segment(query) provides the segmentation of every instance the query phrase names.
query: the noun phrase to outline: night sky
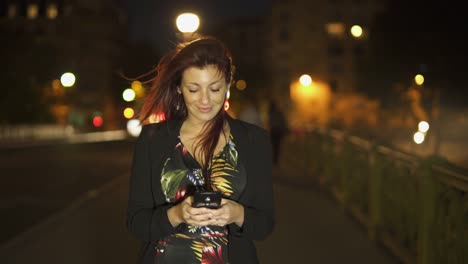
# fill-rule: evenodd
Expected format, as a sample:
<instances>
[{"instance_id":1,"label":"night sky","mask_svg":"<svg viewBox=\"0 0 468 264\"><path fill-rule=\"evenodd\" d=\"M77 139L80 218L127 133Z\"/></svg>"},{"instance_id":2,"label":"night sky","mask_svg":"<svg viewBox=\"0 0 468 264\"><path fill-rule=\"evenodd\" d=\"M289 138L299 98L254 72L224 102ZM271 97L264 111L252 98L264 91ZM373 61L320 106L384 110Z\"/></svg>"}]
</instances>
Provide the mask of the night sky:
<instances>
[{"instance_id":1,"label":"night sky","mask_svg":"<svg viewBox=\"0 0 468 264\"><path fill-rule=\"evenodd\" d=\"M157 48L159 52L164 52L173 47L173 43L176 41L175 32L177 32L175 24L175 20L178 14L184 12L193 12L199 15L201 22L199 32L208 32L215 26L230 20L247 17L253 17L264 14L268 10L271 0L181 0L160 0L156 1L152 0L139 0L137 1L127 0L129 15L129 19L131 34L131 39L136 42L150 42Z\"/></svg>"},{"instance_id":2,"label":"night sky","mask_svg":"<svg viewBox=\"0 0 468 264\"><path fill-rule=\"evenodd\" d=\"M408 78L415 72L420 72L426 74L427 83L436 86L443 86L445 97L445 102L466 105L464 98L468 98L468 91L465 78L468 68L466 60L468 47L467 36L467 19L460 4L455 1L390 0L385 11L378 18L372 32L373 53L375 57L371 69L381 69L373 76L381 81L391 83ZM200 32L208 32L215 26L230 20L246 17L254 17L268 13L270 4L274 0L232 0L228 1L212 0L182 0L178 1L168 0L145 0L133 1L127 0L131 37L134 42L143 42L150 43L158 53L163 53L172 48L177 41L176 35L175 18L181 11L191 11L199 14L201 21ZM376 91L367 91L371 94Z\"/></svg>"}]
</instances>

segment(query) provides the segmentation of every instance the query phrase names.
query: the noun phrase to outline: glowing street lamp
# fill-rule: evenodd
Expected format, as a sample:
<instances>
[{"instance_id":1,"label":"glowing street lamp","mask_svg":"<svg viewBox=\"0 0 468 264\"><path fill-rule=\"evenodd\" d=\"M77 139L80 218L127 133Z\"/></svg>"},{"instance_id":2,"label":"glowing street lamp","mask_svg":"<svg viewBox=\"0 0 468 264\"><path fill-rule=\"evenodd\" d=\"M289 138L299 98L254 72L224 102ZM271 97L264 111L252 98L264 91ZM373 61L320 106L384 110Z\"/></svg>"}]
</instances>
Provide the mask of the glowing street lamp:
<instances>
[{"instance_id":1,"label":"glowing street lamp","mask_svg":"<svg viewBox=\"0 0 468 264\"><path fill-rule=\"evenodd\" d=\"M361 26L357 25L353 25L350 30L351 33L353 37L358 38L360 38L362 36L363 32L363 30Z\"/></svg>"},{"instance_id":2,"label":"glowing street lamp","mask_svg":"<svg viewBox=\"0 0 468 264\"><path fill-rule=\"evenodd\" d=\"M421 86L424 82L424 76L420 74L417 74L414 78L415 83L419 86Z\"/></svg>"},{"instance_id":3,"label":"glowing street lamp","mask_svg":"<svg viewBox=\"0 0 468 264\"><path fill-rule=\"evenodd\" d=\"M413 139L416 144L420 144L424 142L425 138L425 134L423 132L419 131L417 132L413 135Z\"/></svg>"},{"instance_id":4,"label":"glowing street lamp","mask_svg":"<svg viewBox=\"0 0 468 264\"><path fill-rule=\"evenodd\" d=\"M70 72L67 72L61 75L60 81L63 87L70 87L74 85L76 80L76 78L74 74Z\"/></svg>"},{"instance_id":5,"label":"glowing street lamp","mask_svg":"<svg viewBox=\"0 0 468 264\"><path fill-rule=\"evenodd\" d=\"M423 133L425 133L429 130L429 126L430 127L428 122L424 121L420 121L422 122L419 122L418 126L418 130Z\"/></svg>"},{"instance_id":6,"label":"glowing street lamp","mask_svg":"<svg viewBox=\"0 0 468 264\"><path fill-rule=\"evenodd\" d=\"M183 13L178 16L176 20L176 24L179 31L183 33L191 33L195 32L198 28L200 24L200 22L199 18L196 14L190 13Z\"/></svg>"},{"instance_id":7,"label":"glowing street lamp","mask_svg":"<svg viewBox=\"0 0 468 264\"><path fill-rule=\"evenodd\" d=\"M308 86L312 84L312 77L311 79L310 75L305 74L303 75L299 78L299 80L300 84L304 86Z\"/></svg>"},{"instance_id":8,"label":"glowing street lamp","mask_svg":"<svg viewBox=\"0 0 468 264\"><path fill-rule=\"evenodd\" d=\"M126 88L122 94L122 98L127 102L130 102L134 100L136 96L135 91L133 89L129 88L127 90Z\"/></svg>"}]
</instances>

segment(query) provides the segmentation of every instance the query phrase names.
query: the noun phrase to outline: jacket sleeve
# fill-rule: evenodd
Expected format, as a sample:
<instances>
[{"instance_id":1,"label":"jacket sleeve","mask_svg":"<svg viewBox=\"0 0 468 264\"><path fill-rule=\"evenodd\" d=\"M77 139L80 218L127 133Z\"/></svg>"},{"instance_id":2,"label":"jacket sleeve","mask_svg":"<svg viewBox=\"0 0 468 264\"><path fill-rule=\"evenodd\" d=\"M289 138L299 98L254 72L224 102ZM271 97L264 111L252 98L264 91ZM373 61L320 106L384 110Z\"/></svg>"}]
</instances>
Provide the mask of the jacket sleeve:
<instances>
[{"instance_id":1,"label":"jacket sleeve","mask_svg":"<svg viewBox=\"0 0 468 264\"><path fill-rule=\"evenodd\" d=\"M175 228L170 223L167 215L167 211L172 205L165 202L162 194L158 193L157 187L160 187L159 178L153 178L153 171L152 161L163 163L157 159L164 157L161 153L164 149L161 144L152 144L152 138L156 138L155 133L155 128L150 125L145 125L143 128L136 142L134 149L130 180L128 205L127 212L127 229L138 239L145 242L155 241L175 232ZM159 154L156 160L152 157L152 152L150 147L157 148L155 151ZM159 139L158 141L164 141Z\"/></svg>"},{"instance_id":2,"label":"jacket sleeve","mask_svg":"<svg viewBox=\"0 0 468 264\"><path fill-rule=\"evenodd\" d=\"M274 225L274 203L272 177L272 151L270 138L265 130L256 130L253 136L253 143L249 145L249 150L247 154L247 168L248 181L250 186L247 191L247 198L243 204L244 208L244 222L241 228L234 224L229 225L231 232L238 236L244 236L253 240L260 240L264 239L273 231Z\"/></svg>"}]
</instances>

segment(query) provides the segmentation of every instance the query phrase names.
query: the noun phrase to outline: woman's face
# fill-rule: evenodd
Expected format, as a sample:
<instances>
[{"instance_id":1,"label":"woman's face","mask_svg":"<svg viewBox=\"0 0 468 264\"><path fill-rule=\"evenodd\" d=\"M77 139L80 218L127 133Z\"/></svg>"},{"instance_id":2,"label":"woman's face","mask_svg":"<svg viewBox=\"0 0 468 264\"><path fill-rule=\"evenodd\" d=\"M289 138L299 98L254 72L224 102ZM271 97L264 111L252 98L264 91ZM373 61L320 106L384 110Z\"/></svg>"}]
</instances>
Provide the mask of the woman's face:
<instances>
[{"instance_id":1,"label":"woman's face","mask_svg":"<svg viewBox=\"0 0 468 264\"><path fill-rule=\"evenodd\" d=\"M219 72L217 67L213 65L209 65L202 68L190 67L185 70L182 75L181 87L177 89L182 93L187 110L188 115L187 120L203 123L213 119L224 105L225 97L228 87L223 74Z\"/></svg>"}]
</instances>

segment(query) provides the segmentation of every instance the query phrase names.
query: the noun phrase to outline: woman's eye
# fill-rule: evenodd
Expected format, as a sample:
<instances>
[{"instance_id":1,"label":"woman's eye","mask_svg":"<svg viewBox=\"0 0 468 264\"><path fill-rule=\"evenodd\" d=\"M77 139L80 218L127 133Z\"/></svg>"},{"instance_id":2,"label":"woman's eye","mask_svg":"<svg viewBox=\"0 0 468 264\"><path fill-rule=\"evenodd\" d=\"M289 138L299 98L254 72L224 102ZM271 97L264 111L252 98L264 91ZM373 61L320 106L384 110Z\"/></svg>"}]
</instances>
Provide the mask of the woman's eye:
<instances>
[{"instance_id":1,"label":"woman's eye","mask_svg":"<svg viewBox=\"0 0 468 264\"><path fill-rule=\"evenodd\" d=\"M212 88L211 90L214 92L219 92L220 90L220 88Z\"/></svg>"},{"instance_id":2,"label":"woman's eye","mask_svg":"<svg viewBox=\"0 0 468 264\"><path fill-rule=\"evenodd\" d=\"M190 94L191 93L193 93L197 92L197 90L193 90L189 89Z\"/></svg>"}]
</instances>

